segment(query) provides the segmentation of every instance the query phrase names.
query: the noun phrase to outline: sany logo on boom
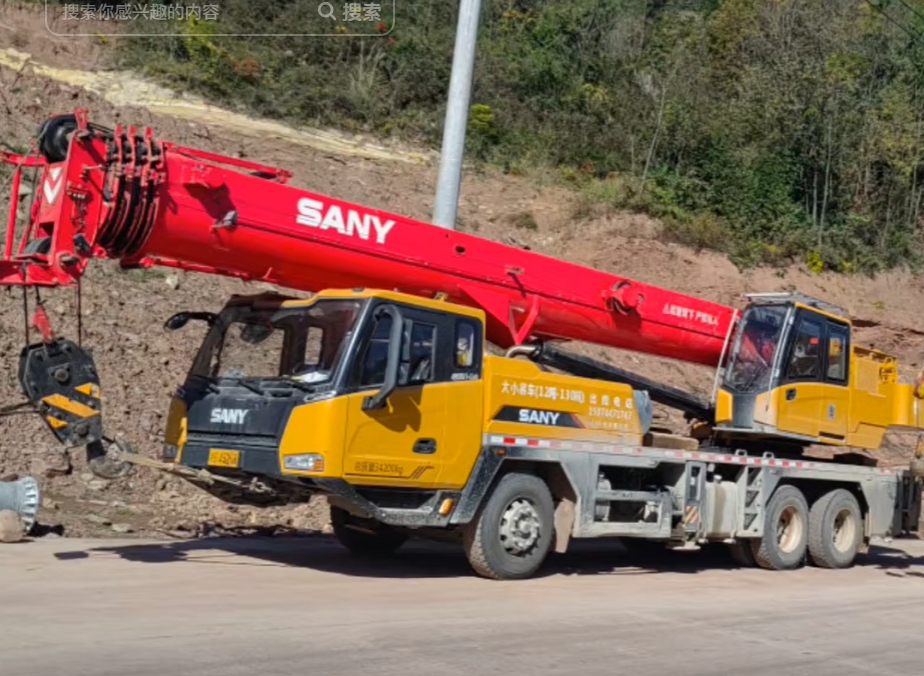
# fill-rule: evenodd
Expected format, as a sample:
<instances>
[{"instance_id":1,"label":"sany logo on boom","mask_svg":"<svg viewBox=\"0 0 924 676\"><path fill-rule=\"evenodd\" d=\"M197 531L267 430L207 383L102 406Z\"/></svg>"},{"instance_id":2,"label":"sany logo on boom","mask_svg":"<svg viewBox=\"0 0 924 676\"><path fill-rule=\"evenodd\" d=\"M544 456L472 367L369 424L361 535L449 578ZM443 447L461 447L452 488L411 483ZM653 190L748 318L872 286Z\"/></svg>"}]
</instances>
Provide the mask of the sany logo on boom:
<instances>
[{"instance_id":1,"label":"sany logo on boom","mask_svg":"<svg viewBox=\"0 0 924 676\"><path fill-rule=\"evenodd\" d=\"M386 237L395 224L395 220L388 220L383 223L378 216L349 209L343 209L334 203L329 205L314 199L305 197L298 200L298 209L299 215L295 220L300 224L325 230L332 229L345 236L355 236L365 241L369 239L373 235L377 244L385 244Z\"/></svg>"}]
</instances>

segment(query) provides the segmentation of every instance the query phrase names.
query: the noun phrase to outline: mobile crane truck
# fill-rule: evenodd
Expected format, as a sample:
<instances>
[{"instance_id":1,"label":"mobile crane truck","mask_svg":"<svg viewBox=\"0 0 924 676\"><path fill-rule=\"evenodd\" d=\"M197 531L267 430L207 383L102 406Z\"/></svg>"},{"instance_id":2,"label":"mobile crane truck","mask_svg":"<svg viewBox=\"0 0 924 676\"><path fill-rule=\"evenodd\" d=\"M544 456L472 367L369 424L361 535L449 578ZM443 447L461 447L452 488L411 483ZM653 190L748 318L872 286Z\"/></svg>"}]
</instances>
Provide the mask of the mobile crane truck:
<instances>
[{"instance_id":1,"label":"mobile crane truck","mask_svg":"<svg viewBox=\"0 0 924 676\"><path fill-rule=\"evenodd\" d=\"M726 542L740 563L781 571L812 563L827 568L849 567L874 536L895 536L918 530L923 467L919 454L907 469L882 468L856 452L821 461L803 454L808 445L875 450L888 430L924 430L924 381L899 383L895 358L854 344L846 311L798 294L753 294L743 311L286 185L289 172L164 142L149 129L102 129L79 112L46 120L34 156L7 160L42 168L40 186L20 248L12 256L14 200L2 284L75 283L91 257L117 258L123 267L165 265L268 282L316 293L308 300L268 293L232 297L220 312L188 311L171 316L164 327L176 331L191 321L205 321L209 328L186 379L169 404L162 457L157 461L127 454L121 457L175 472L225 500L255 505L303 501L320 492L328 497L335 537L362 556L392 553L411 535L459 540L477 574L500 580L534 575L550 551L565 552L571 538L614 537L694 548L703 542ZM56 340L46 329L44 343L24 351L23 387L55 430L78 423L64 404L98 385L88 353L58 350L50 370L44 362ZM717 368L715 390L709 400L561 349L567 339L613 346ZM685 412L690 433L672 434L653 425L653 401ZM84 380L54 377L73 361L83 366ZM46 395L60 395L54 410Z\"/></svg>"}]
</instances>

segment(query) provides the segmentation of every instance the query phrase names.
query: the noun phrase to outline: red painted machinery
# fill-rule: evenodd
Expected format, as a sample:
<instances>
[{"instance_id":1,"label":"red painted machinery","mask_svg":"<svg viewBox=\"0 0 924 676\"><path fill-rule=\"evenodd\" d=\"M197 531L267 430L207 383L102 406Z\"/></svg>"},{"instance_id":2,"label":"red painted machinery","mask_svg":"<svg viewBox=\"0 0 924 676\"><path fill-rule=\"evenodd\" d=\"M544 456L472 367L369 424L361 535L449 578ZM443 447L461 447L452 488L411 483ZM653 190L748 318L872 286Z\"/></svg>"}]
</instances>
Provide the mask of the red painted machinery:
<instances>
[{"instance_id":1,"label":"red painted machinery","mask_svg":"<svg viewBox=\"0 0 924 676\"><path fill-rule=\"evenodd\" d=\"M104 128L89 122L85 110L50 118L40 128L34 153L24 157L2 152L0 159L14 166L9 220L0 268L0 284L37 287L76 285L91 258L117 258L123 267L160 265L267 282L305 291L356 287L385 288L429 296L442 293L451 301L480 307L488 314L488 339L503 348L533 340L572 340L601 344L714 367L719 364L738 311L725 306L525 250L289 186L290 172L162 141L148 128ZM24 378L33 373L33 386L23 385L29 399L40 402L48 393L81 398L81 404L93 406L92 396L72 391L79 383L63 384L35 365L20 369ZM27 225L17 227L18 196L24 172L38 172ZM57 345L39 304L33 320L46 340L23 353L24 361L40 351L47 363L49 346ZM73 428L68 421L55 430L63 441ZM81 354L78 346L69 343L70 355Z\"/></svg>"}]
</instances>

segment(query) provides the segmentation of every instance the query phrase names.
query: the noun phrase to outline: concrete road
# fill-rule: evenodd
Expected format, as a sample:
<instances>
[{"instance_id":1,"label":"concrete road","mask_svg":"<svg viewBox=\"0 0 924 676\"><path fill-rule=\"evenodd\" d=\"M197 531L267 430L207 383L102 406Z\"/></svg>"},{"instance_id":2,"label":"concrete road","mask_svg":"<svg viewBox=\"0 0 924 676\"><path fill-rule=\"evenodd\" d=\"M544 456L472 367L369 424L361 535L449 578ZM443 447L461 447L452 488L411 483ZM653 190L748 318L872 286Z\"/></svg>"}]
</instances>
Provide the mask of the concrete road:
<instances>
[{"instance_id":1,"label":"concrete road","mask_svg":"<svg viewBox=\"0 0 924 676\"><path fill-rule=\"evenodd\" d=\"M321 538L150 543L48 539L0 548L0 673L35 676L220 676L485 675L734 676L919 676L924 673L924 541L901 542L875 548L854 570L830 571L810 568L788 573L734 568L704 552L667 554L634 567L618 545L583 544L578 551L552 561L541 578L519 582L494 582L471 576L464 559L454 547L411 545L394 561L374 568L354 561L334 542Z\"/></svg>"}]
</instances>

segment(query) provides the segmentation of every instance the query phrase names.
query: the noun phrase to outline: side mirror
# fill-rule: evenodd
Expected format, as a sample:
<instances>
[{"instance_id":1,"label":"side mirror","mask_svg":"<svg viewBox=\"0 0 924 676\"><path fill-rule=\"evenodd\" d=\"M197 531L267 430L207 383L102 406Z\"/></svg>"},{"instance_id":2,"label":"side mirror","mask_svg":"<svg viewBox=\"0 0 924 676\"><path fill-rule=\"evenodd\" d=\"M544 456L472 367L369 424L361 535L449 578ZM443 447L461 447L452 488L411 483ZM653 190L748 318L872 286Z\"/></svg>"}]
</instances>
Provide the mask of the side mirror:
<instances>
[{"instance_id":1,"label":"side mirror","mask_svg":"<svg viewBox=\"0 0 924 676\"><path fill-rule=\"evenodd\" d=\"M376 319L386 314L392 318L392 324L389 339L387 362L384 381L380 390L373 395L368 396L363 399L362 408L365 411L377 409L383 407L387 399L398 386L398 373L402 358L401 350L403 341L404 329L403 317L397 306L389 305L380 308L376 314Z\"/></svg>"},{"instance_id":2,"label":"side mirror","mask_svg":"<svg viewBox=\"0 0 924 676\"><path fill-rule=\"evenodd\" d=\"M175 331L181 329L187 324L190 319L190 313L184 312L176 313L166 321L164 325L164 330Z\"/></svg>"},{"instance_id":3,"label":"side mirror","mask_svg":"<svg viewBox=\"0 0 924 676\"><path fill-rule=\"evenodd\" d=\"M184 327L190 320L194 319L206 321L211 327L217 318L216 314L209 312L181 312L174 315L167 320L164 325L164 329L170 331L175 331Z\"/></svg>"}]
</instances>

